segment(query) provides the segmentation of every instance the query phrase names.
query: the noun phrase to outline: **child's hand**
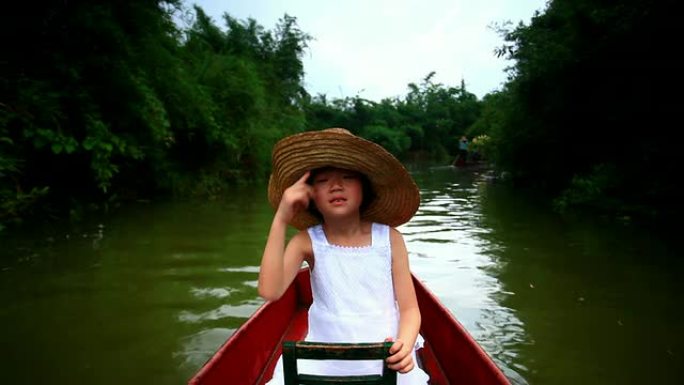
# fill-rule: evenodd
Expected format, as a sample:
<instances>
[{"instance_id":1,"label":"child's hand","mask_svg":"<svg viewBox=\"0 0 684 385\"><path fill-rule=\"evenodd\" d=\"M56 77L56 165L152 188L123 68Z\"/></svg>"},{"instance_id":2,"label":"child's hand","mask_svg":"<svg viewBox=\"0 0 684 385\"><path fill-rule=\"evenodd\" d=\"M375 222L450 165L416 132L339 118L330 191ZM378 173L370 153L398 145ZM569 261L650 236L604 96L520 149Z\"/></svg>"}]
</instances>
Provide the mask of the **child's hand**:
<instances>
[{"instance_id":1,"label":"child's hand","mask_svg":"<svg viewBox=\"0 0 684 385\"><path fill-rule=\"evenodd\" d=\"M406 373L412 370L414 366L413 357L411 353L413 347L406 344L398 338L391 347L389 351L391 355L386 360L388 367L401 373ZM386 342L393 341L393 338L389 337L384 340Z\"/></svg>"},{"instance_id":2,"label":"child's hand","mask_svg":"<svg viewBox=\"0 0 684 385\"><path fill-rule=\"evenodd\" d=\"M308 207L309 202L312 197L313 191L312 187L306 183L311 171L307 171L303 176L299 178L296 182L285 190L281 199L276 215L278 217L286 223L290 222L296 214Z\"/></svg>"}]
</instances>

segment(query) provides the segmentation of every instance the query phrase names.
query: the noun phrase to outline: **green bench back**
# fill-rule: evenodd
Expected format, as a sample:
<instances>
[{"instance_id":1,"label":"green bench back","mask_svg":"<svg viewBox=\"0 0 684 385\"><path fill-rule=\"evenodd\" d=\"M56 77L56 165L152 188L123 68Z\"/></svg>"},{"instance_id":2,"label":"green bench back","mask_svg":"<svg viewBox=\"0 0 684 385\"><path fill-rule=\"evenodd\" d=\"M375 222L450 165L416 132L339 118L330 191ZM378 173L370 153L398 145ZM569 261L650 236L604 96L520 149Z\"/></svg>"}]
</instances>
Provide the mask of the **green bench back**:
<instances>
[{"instance_id":1,"label":"green bench back","mask_svg":"<svg viewBox=\"0 0 684 385\"><path fill-rule=\"evenodd\" d=\"M285 385L316 385L335 384L340 385L344 384L363 385L395 385L397 372L388 368L384 361L389 356L389 352L392 342L370 343L325 343L296 341L284 341L283 346L283 361ZM335 376L327 376L307 374L299 374L297 367L297 359L310 359L319 360L323 359L336 360L372 360L377 359L383 361L383 375Z\"/></svg>"}]
</instances>

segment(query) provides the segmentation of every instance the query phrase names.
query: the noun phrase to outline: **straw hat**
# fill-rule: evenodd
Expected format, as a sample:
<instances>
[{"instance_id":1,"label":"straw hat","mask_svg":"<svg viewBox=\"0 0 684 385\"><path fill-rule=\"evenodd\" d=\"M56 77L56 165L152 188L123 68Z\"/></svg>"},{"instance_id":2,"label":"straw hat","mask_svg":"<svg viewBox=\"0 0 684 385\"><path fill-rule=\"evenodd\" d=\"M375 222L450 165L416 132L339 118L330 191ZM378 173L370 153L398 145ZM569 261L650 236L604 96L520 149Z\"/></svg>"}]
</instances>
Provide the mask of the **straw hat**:
<instances>
[{"instance_id":1,"label":"straw hat","mask_svg":"<svg viewBox=\"0 0 684 385\"><path fill-rule=\"evenodd\" d=\"M365 175L370 181L375 197L368 207L361 213L363 219L386 224L395 227L407 222L417 211L420 201L419 190L408 172L396 158L378 144L353 135L348 130L340 128L330 128L320 131L311 131L293 135L280 140L274 147L272 154L272 171L269 182L268 191L269 202L274 208L278 207L284 191L301 177L306 171L327 166L357 171ZM303 210L295 216L290 224L301 230L321 222L307 210Z\"/></svg>"}]
</instances>

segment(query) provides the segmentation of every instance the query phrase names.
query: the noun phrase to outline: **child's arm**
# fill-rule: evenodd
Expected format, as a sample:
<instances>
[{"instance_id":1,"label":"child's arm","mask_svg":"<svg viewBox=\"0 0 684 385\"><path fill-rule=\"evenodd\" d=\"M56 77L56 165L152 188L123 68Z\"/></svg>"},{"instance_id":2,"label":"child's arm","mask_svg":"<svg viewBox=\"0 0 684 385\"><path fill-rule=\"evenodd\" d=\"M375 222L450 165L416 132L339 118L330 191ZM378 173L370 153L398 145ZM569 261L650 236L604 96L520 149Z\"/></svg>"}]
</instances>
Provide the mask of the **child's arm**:
<instances>
[{"instance_id":1,"label":"child's arm","mask_svg":"<svg viewBox=\"0 0 684 385\"><path fill-rule=\"evenodd\" d=\"M302 177L285 191L273 220L263 254L259 273L258 288L259 295L268 300L275 300L281 297L296 275L310 247L310 241L306 231L299 232L292 239L285 248L285 239L287 226L295 214L307 207L313 190L306 182L310 172L306 172Z\"/></svg>"},{"instance_id":2,"label":"child's arm","mask_svg":"<svg viewBox=\"0 0 684 385\"><path fill-rule=\"evenodd\" d=\"M390 349L391 356L387 360L389 367L402 373L406 373L413 369L414 365L412 354L420 327L421 319L415 292L409 267L408 256L407 250L402 235L396 229L392 228L390 237L392 253L392 270L394 289L400 313L399 329L397 339Z\"/></svg>"}]
</instances>

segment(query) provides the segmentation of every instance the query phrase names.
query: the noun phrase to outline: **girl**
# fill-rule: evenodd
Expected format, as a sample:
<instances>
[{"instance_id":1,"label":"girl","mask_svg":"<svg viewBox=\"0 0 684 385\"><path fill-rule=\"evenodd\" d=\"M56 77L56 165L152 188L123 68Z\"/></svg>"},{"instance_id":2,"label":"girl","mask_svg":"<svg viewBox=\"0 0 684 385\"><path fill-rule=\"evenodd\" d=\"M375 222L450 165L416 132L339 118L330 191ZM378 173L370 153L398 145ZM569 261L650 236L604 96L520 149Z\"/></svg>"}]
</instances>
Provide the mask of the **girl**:
<instances>
[{"instance_id":1,"label":"girl","mask_svg":"<svg viewBox=\"0 0 684 385\"><path fill-rule=\"evenodd\" d=\"M428 377L415 363L415 349L419 344L420 315L410 273L407 252L402 236L394 227L403 224L413 216L419 206L419 192L411 177L398 160L377 144L355 136L343 129L336 128L290 136L277 143L273 151L273 169L269 183L269 200L276 210L263 254L259 277L259 295L268 300L276 300L284 293L305 260L311 271L313 302L309 311L309 330L305 340L323 342L363 342L394 341L386 365L399 372L398 384L427 384ZM370 361L316 361L300 360L299 369L303 373L325 375L361 375L381 372L381 363ZM270 384L282 384L283 370L280 358ZM285 245L286 228L289 223L301 230Z\"/></svg>"}]
</instances>

